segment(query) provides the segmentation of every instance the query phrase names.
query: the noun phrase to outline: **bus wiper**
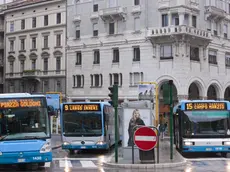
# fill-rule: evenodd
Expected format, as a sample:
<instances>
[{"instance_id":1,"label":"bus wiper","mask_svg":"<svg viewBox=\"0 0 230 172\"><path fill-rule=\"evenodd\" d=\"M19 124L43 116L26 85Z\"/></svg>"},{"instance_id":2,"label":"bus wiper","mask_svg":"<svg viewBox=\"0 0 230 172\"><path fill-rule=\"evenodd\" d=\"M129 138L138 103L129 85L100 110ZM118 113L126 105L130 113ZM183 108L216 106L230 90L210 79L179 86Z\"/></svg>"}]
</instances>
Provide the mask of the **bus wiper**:
<instances>
[{"instance_id":1,"label":"bus wiper","mask_svg":"<svg viewBox=\"0 0 230 172\"><path fill-rule=\"evenodd\" d=\"M4 140L6 137L10 135L10 133L7 133L7 134L0 138L0 141Z\"/></svg>"}]
</instances>

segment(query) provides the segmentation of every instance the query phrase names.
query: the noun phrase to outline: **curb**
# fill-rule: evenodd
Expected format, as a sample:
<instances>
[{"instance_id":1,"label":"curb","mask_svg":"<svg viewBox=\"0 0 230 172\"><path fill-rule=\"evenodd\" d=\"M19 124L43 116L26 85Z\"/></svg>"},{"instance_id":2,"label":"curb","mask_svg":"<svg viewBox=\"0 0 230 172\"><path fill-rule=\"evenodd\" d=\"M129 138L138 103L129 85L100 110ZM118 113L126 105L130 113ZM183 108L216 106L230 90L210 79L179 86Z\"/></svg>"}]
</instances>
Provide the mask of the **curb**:
<instances>
[{"instance_id":1,"label":"curb","mask_svg":"<svg viewBox=\"0 0 230 172\"><path fill-rule=\"evenodd\" d=\"M52 147L52 150L54 150L59 148L63 145L59 145Z\"/></svg>"},{"instance_id":2,"label":"curb","mask_svg":"<svg viewBox=\"0 0 230 172\"><path fill-rule=\"evenodd\" d=\"M178 167L184 166L188 163L186 159L185 159L181 162L172 163L168 163L152 164L119 164L111 163L103 162L104 166L111 167L119 168L132 169L148 169L161 168Z\"/></svg>"}]
</instances>

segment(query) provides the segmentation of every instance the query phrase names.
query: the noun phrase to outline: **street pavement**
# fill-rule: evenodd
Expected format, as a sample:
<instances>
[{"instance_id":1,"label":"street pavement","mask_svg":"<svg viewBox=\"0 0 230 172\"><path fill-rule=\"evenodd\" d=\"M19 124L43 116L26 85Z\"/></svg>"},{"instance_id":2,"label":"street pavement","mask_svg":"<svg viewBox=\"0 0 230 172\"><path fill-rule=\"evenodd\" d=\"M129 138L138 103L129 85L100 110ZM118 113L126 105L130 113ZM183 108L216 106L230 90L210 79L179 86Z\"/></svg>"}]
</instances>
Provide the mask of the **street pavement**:
<instances>
[{"instance_id":1,"label":"street pavement","mask_svg":"<svg viewBox=\"0 0 230 172\"><path fill-rule=\"evenodd\" d=\"M61 141L59 135L52 136L52 146L56 149L53 149L53 162L45 164L45 167L41 167L32 169L29 168L28 171L41 172L148 172L152 171L157 172L230 172L230 158L223 158L219 156L214 155L211 156L202 154L198 157L196 156L190 157L186 157L189 163L186 166L174 168L170 167L161 169L120 169L105 167L104 168L103 163L113 156L114 149L108 152L92 151L76 151L74 155L70 155L68 151L63 150L60 146ZM0 166L0 171L5 172L20 171L16 166Z\"/></svg>"}]
</instances>

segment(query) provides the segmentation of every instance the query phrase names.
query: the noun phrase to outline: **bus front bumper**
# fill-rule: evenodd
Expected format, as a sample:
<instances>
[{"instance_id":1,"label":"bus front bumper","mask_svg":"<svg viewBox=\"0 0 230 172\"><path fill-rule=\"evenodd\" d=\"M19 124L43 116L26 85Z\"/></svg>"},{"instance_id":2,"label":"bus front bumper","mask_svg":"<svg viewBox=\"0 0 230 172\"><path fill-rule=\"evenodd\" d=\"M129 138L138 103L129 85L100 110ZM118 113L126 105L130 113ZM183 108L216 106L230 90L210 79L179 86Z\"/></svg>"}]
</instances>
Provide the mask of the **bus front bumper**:
<instances>
[{"instance_id":1,"label":"bus front bumper","mask_svg":"<svg viewBox=\"0 0 230 172\"><path fill-rule=\"evenodd\" d=\"M2 153L2 155L0 155L0 164L15 164L32 163L37 163L48 162L52 162L52 152L42 153L41 153L37 151L35 152L20 152L6 153Z\"/></svg>"},{"instance_id":2,"label":"bus front bumper","mask_svg":"<svg viewBox=\"0 0 230 172\"><path fill-rule=\"evenodd\" d=\"M90 149L108 149L108 144L101 144L95 145L97 144L93 145L82 145L68 144L62 144L62 149L75 150Z\"/></svg>"},{"instance_id":3,"label":"bus front bumper","mask_svg":"<svg viewBox=\"0 0 230 172\"><path fill-rule=\"evenodd\" d=\"M230 152L230 146L183 146L183 150L181 151L186 152Z\"/></svg>"}]
</instances>

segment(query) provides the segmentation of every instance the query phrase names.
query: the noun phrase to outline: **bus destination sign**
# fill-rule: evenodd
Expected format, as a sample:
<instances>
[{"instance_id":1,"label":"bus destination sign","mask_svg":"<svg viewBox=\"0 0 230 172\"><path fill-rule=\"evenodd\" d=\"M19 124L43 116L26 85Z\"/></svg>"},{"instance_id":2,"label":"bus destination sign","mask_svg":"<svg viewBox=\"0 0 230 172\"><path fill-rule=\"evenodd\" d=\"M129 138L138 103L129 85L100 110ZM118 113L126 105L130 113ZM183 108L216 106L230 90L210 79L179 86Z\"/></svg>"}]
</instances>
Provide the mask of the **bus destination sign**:
<instances>
[{"instance_id":1,"label":"bus destination sign","mask_svg":"<svg viewBox=\"0 0 230 172\"><path fill-rule=\"evenodd\" d=\"M67 111L100 111L101 107L100 109L100 104L64 104L64 109L62 110Z\"/></svg>"},{"instance_id":2,"label":"bus destination sign","mask_svg":"<svg viewBox=\"0 0 230 172\"><path fill-rule=\"evenodd\" d=\"M33 100L35 99L1 99L0 102L0 108L4 108L2 109L7 108L7 109L16 108L21 108L36 107L41 107L42 105L42 100L37 99Z\"/></svg>"},{"instance_id":3,"label":"bus destination sign","mask_svg":"<svg viewBox=\"0 0 230 172\"><path fill-rule=\"evenodd\" d=\"M226 103L222 102L196 102L194 103L185 103L185 109L186 111L201 110L227 110L227 106Z\"/></svg>"}]
</instances>

